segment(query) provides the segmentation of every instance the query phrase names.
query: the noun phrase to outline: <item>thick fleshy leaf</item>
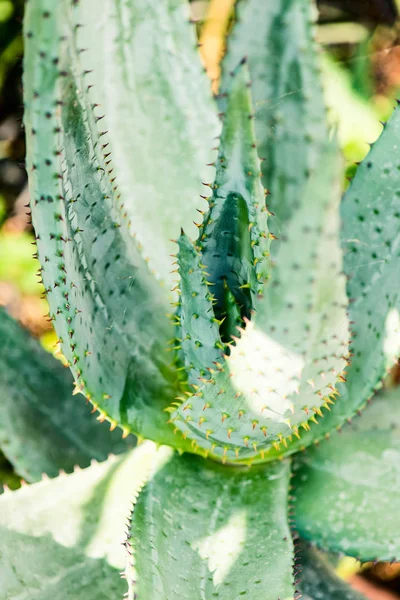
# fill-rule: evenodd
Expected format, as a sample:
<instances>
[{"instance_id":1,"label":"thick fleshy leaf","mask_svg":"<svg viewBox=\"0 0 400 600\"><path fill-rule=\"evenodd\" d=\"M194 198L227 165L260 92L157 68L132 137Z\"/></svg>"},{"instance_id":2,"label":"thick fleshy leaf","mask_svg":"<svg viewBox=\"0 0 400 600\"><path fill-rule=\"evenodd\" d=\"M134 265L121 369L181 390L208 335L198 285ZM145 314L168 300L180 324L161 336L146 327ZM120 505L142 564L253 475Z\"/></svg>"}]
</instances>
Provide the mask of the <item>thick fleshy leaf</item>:
<instances>
[{"instance_id":1,"label":"thick fleshy leaf","mask_svg":"<svg viewBox=\"0 0 400 600\"><path fill-rule=\"evenodd\" d=\"M349 319L352 324L351 361L346 374L346 381L338 385L339 397L332 412L325 413L317 428L311 426L311 431L302 435L302 439L292 446L293 450L306 446L314 439L321 439L332 430L340 427L358 411L381 385L381 379L397 359L400 353L400 312L398 277L400 266L400 212L399 208L400 188L400 158L396 161L400 131L400 109L397 108L369 153L357 170L355 177L345 195L341 208L342 224L342 244L344 249L343 266L348 279L347 294L349 298Z\"/></svg>"},{"instance_id":2,"label":"thick fleshy leaf","mask_svg":"<svg viewBox=\"0 0 400 600\"><path fill-rule=\"evenodd\" d=\"M226 600L247 597L257 600L291 599L293 595L292 571L293 547L287 520L287 495L289 479L289 462L281 462L249 470L224 467L190 455L175 455L151 478L139 495L132 517L131 536L128 541L129 561L130 597L157 600L187 599L200 600L215 598Z\"/></svg>"},{"instance_id":3,"label":"thick fleshy leaf","mask_svg":"<svg viewBox=\"0 0 400 600\"><path fill-rule=\"evenodd\" d=\"M224 363L212 366L211 377L185 401L172 417L176 426L194 440L195 449L200 448L223 460L272 459L303 444L302 438L297 443L290 441L300 436L300 428L310 429L309 421L322 414L321 407L329 408L335 396L337 383L343 380L342 370L347 366L348 341L349 337L346 310L345 280L342 274L341 254L338 242L338 213L339 193L336 145L330 144L321 156L318 170L311 176L295 218L287 226L286 235L281 241L265 296L255 302L255 312Z\"/></svg>"},{"instance_id":4,"label":"thick fleshy leaf","mask_svg":"<svg viewBox=\"0 0 400 600\"><path fill-rule=\"evenodd\" d=\"M92 459L104 461L110 453L125 452L134 439L122 440L120 431L110 432L108 425L99 423L81 397L73 396L73 380L71 374L54 358L42 349L40 344L35 340L0 308L0 447L17 472L27 481L37 481L45 474L54 477L61 470L72 471L75 464L86 468Z\"/></svg>"},{"instance_id":5,"label":"thick fleshy leaf","mask_svg":"<svg viewBox=\"0 0 400 600\"><path fill-rule=\"evenodd\" d=\"M176 317L178 329L177 349L185 368L189 375L189 380L192 384L199 385L199 378L207 375L207 367L211 366L216 362L221 362L223 346L221 340L219 330L219 323L214 314L213 297L206 279L205 267L201 262L201 256L186 234L182 234L178 242L179 248L178 259L180 282L178 309Z\"/></svg>"},{"instance_id":6,"label":"thick fleshy leaf","mask_svg":"<svg viewBox=\"0 0 400 600\"><path fill-rule=\"evenodd\" d=\"M237 328L251 312L257 294L261 294L269 269L269 240L264 194L260 180L260 164L256 150L247 65L242 64L232 73L230 91L225 107L224 122L217 161L217 169L212 196L208 198L209 210L204 216L197 241L199 264L204 263L203 291L200 295L193 282L190 288L181 264L182 294L178 314L184 307L191 308L190 317L201 313L192 306L206 298L207 308L205 312L214 324L213 328L206 324L207 330L210 334L208 346L212 345L212 352L200 342L197 347L190 344L190 350L196 356L202 356L203 369L197 368L198 377L196 373L189 373L189 380L196 393L172 414L172 421L183 434L187 435L187 425L195 416L198 423L189 423L190 433L195 449L198 439L200 448L208 452L211 442L202 443L205 435L208 439L211 423L219 414L214 414L214 404L210 397L220 392L220 387L214 387L213 371L224 362L221 352L224 348L223 343L232 343L232 335L237 335ZM186 334L182 323L180 331L183 340ZM198 391L206 380L208 389ZM204 404L209 410L208 415L202 414ZM221 441L217 435L214 439L217 447ZM230 384L228 394L235 395ZM193 363L193 359L186 357L185 362ZM195 430L202 427L204 421L204 432ZM224 410L225 397L220 406ZM210 292L206 293L208 283ZM184 342L181 349L185 352ZM200 400L204 395L205 403ZM195 272L190 278L195 279Z\"/></svg>"},{"instance_id":7,"label":"thick fleshy leaf","mask_svg":"<svg viewBox=\"0 0 400 600\"><path fill-rule=\"evenodd\" d=\"M295 500L296 527L303 537L312 540L322 547L337 552L342 551L363 561L400 559L400 504L398 491L400 483L400 393L397 389L377 395L373 402L351 425L347 425L341 433L335 432L328 441L321 442L319 446L308 449L296 459Z\"/></svg>"},{"instance_id":8,"label":"thick fleshy leaf","mask_svg":"<svg viewBox=\"0 0 400 600\"><path fill-rule=\"evenodd\" d=\"M208 198L209 208L200 226L195 248L185 234L180 237L178 260L180 279L180 296L177 313L178 329L178 348L184 364L189 371L189 381L196 391L206 375L209 380L209 369L223 362L222 352L225 344L232 343L232 335L237 335L237 327L243 324L243 318L250 315L256 293L263 292L263 285L269 270L269 240L267 224L267 211L264 205L264 194L260 181L260 164L256 149L247 66L242 63L232 75L230 94L225 106L224 122L216 165L216 179L212 186L213 194ZM178 414L173 417L180 421Z\"/></svg>"},{"instance_id":9,"label":"thick fleshy leaf","mask_svg":"<svg viewBox=\"0 0 400 600\"><path fill-rule=\"evenodd\" d=\"M0 527L3 550L0 554L0 600L6 600L26 597L44 600L115 600L122 597L127 588L126 582L121 579L119 573L124 565L125 518L129 511L132 497L143 482L149 468L158 457L153 444L149 443L136 448L128 454L68 475L26 486L15 492L9 492L0 496Z\"/></svg>"},{"instance_id":10,"label":"thick fleshy leaf","mask_svg":"<svg viewBox=\"0 0 400 600\"><path fill-rule=\"evenodd\" d=\"M208 79L201 65L193 26L190 22L187 0L127 0L118 3L114 0L86 0L78 5L74 21L80 25L77 38L79 47L86 49L81 58L84 69L93 71L86 80L94 85L92 99L102 105L98 109L106 115L107 141L111 142L107 152L112 152L114 172L117 178L122 200L133 230L152 266L161 278L171 283L171 260L169 256L175 250L171 239L177 239L181 226L191 238L195 233L196 210L206 204L199 197L203 190L202 183L212 181L213 169L206 163L211 163L215 155L211 150L220 129ZM92 17L96 14L102 14L102 19Z\"/></svg>"},{"instance_id":11,"label":"thick fleshy leaf","mask_svg":"<svg viewBox=\"0 0 400 600\"><path fill-rule=\"evenodd\" d=\"M308 548L305 543L300 542L296 547L297 561L299 568L299 589L302 595L302 600L365 600L364 596L354 590L346 583L337 576L324 555L313 548Z\"/></svg>"},{"instance_id":12,"label":"thick fleshy leaf","mask_svg":"<svg viewBox=\"0 0 400 600\"><path fill-rule=\"evenodd\" d=\"M400 212L399 208L400 190L400 154L398 144L400 133L400 110L396 109L381 135L359 168L344 198L341 213L343 225L344 268L348 278L348 295L351 300L349 308L354 339L351 348L353 356L347 379L346 396L348 411L361 405L372 396L378 382L398 357L400 350L400 338L398 332L400 321L400 289L398 283L398 275L400 267Z\"/></svg>"},{"instance_id":13,"label":"thick fleshy leaf","mask_svg":"<svg viewBox=\"0 0 400 600\"><path fill-rule=\"evenodd\" d=\"M316 168L320 153L326 143L327 131L324 102L320 79L318 54L313 37L314 5L310 0L276 0L270 1L240 0L237 4L237 22L228 38L228 50L223 62L223 76L221 86L222 93L229 84L229 74L244 56L248 57L255 111L255 123L260 157L265 159L262 164L263 184L272 193L267 205L277 217L269 222L273 234L279 235L281 226L297 209L310 172Z\"/></svg>"},{"instance_id":14,"label":"thick fleshy leaf","mask_svg":"<svg viewBox=\"0 0 400 600\"><path fill-rule=\"evenodd\" d=\"M110 421L145 437L169 440L170 433L162 410L175 394L175 374L171 364L171 355L166 352L167 341L173 337L172 325L166 315L170 308L164 292L151 273L130 231L123 198L120 194L109 160L107 138L88 92L87 75L81 63L82 53L76 43L72 3L68 0L40 0L27 4L25 23L26 46L24 84L28 158L32 212L44 282L50 307L50 313L61 341L62 348L76 378L76 385Z\"/></svg>"},{"instance_id":15,"label":"thick fleshy leaf","mask_svg":"<svg viewBox=\"0 0 400 600\"><path fill-rule=\"evenodd\" d=\"M239 308L242 316L249 317L254 303L254 295L263 293L263 285L270 271L269 255L270 239L268 232L267 217L268 212L265 206L265 194L260 181L260 162L257 154L248 66L243 61L230 76L230 84L224 109L223 125L216 165L216 176L212 189L212 196L208 198L209 210L204 217L197 242L211 282L216 301L214 309L218 317L226 315L226 291L231 294ZM229 332L225 333L230 341Z\"/></svg>"}]
</instances>

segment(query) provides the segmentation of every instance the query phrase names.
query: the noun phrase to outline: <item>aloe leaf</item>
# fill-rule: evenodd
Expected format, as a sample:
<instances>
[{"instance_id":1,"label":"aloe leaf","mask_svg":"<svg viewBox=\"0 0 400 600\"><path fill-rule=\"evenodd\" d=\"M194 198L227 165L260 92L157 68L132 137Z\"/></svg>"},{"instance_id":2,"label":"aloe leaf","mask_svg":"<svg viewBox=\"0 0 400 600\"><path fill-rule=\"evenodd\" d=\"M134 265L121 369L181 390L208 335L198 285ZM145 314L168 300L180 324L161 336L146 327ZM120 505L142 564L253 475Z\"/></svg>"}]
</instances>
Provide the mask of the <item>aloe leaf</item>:
<instances>
[{"instance_id":1,"label":"aloe leaf","mask_svg":"<svg viewBox=\"0 0 400 600\"><path fill-rule=\"evenodd\" d=\"M337 576L325 557L322 553L318 552L315 548L309 548L303 541L296 544L297 559L299 567L299 590L302 594L301 599L306 600L365 600L365 596L354 590L344 581Z\"/></svg>"},{"instance_id":2,"label":"aloe leaf","mask_svg":"<svg viewBox=\"0 0 400 600\"><path fill-rule=\"evenodd\" d=\"M344 271L348 279L347 290L352 336L350 349L352 358L344 381L338 385L339 397L332 412L325 414L318 427L302 435L301 441L293 449L308 445L313 440L322 439L334 429L340 427L365 405L367 401L381 385L382 378L396 361L400 351L398 331L400 323L399 308L399 290L397 284L397 275L399 267L399 255L398 246L400 241L398 200L400 196L400 171L396 162L397 144L400 133L400 110L396 109L367 156L358 169L341 205L343 260Z\"/></svg>"},{"instance_id":3,"label":"aloe leaf","mask_svg":"<svg viewBox=\"0 0 400 600\"><path fill-rule=\"evenodd\" d=\"M229 74L244 56L248 57L253 97L255 105L255 124L260 158L266 159L262 162L263 184L269 191L268 206L277 217L270 220L270 228L278 237L282 225L296 210L310 172L316 168L321 150L325 145L327 131L324 101L320 81L318 53L316 49L313 36L314 6L310 0L279 0L260 2L256 0L240 0L237 4L237 22L228 38L228 49L223 61L222 94L229 85Z\"/></svg>"},{"instance_id":4,"label":"aloe leaf","mask_svg":"<svg viewBox=\"0 0 400 600\"><path fill-rule=\"evenodd\" d=\"M345 279L342 273L342 257L338 239L339 227L338 209L340 196L339 177L339 163L336 142L331 142L326 145L320 157L317 170L311 175L294 218L287 225L274 260L274 268L265 300L258 304L254 322L254 332L260 331L278 346L282 355L277 361L276 370L281 367L285 381L274 385L275 393L281 391L281 401L286 410L286 414L297 427L309 418L311 413L320 414L322 406L332 404L335 397L337 384L344 379L342 373L347 365L349 337L345 285ZM274 368L274 349L264 353L269 365L265 364L264 374L257 386L268 385L268 372ZM247 343L252 345L252 329Z\"/></svg>"},{"instance_id":5,"label":"aloe leaf","mask_svg":"<svg viewBox=\"0 0 400 600\"><path fill-rule=\"evenodd\" d=\"M129 562L130 598L150 598L157 600L177 598L199 600L217 597L224 600L249 596L255 600L273 600L293 597L292 569L293 547L287 520L287 495L289 479L289 462L280 462L251 470L223 467L190 455L175 455L151 478L140 493L133 512L128 543Z\"/></svg>"},{"instance_id":6,"label":"aloe leaf","mask_svg":"<svg viewBox=\"0 0 400 600\"><path fill-rule=\"evenodd\" d=\"M209 210L204 215L196 245L199 252L199 258L204 264L204 276L202 297L195 288L187 288L186 279L182 272L182 306L191 306L205 297L208 303L205 314L209 313L220 326L209 329L212 352L207 352L207 348L201 348L204 356L203 369L207 368L207 390L198 390L204 379L190 376L189 380L193 387L195 394L191 396L189 391L189 402L183 402L172 414L171 418L176 428L186 436L188 423L196 419L197 423L190 424L189 437L193 440L194 448L199 440L199 448L207 452L215 444L220 452L224 451L218 433L208 442L209 424L220 417L214 410L214 397L221 394L221 388L212 376L215 369L223 367L224 360L221 353L225 344L232 343L232 335L237 334L237 326L243 323L243 319L250 316L256 295L263 292L263 285L269 272L269 240L267 222L267 211L264 204L264 193L260 180L260 165L256 149L254 128L252 122L252 109L247 66L243 63L232 73L230 93L225 107L224 122L217 160L216 178L212 188L212 195L208 198ZM235 394L224 372L221 377L228 396L232 398ZM222 396L220 406L222 410L226 404L226 397ZM210 292L206 293L206 284L210 284ZM204 415L204 406L211 410ZM199 430L205 421L204 431ZM197 310L191 309L192 313L199 314ZM225 427L222 438L226 437Z\"/></svg>"},{"instance_id":7,"label":"aloe leaf","mask_svg":"<svg viewBox=\"0 0 400 600\"><path fill-rule=\"evenodd\" d=\"M400 559L400 548L399 521L400 505L397 491L400 484L400 413L399 409L400 395L398 388L377 396L373 403L352 424L345 427L341 433L335 432L328 441L324 441L317 447L310 448L297 457L294 485L296 527L303 538L311 539L323 548L357 557L361 561L378 560L387 561Z\"/></svg>"},{"instance_id":8,"label":"aloe leaf","mask_svg":"<svg viewBox=\"0 0 400 600\"><path fill-rule=\"evenodd\" d=\"M220 337L218 320L214 317L213 298L206 277L205 268L201 261L201 256L193 244L183 232L178 241L179 249L178 258L180 281L180 298L178 304L178 312L177 316L178 334L177 344L186 370L189 374L189 381L198 386L200 378L207 375L207 367L221 361L223 346Z\"/></svg>"},{"instance_id":9,"label":"aloe leaf","mask_svg":"<svg viewBox=\"0 0 400 600\"><path fill-rule=\"evenodd\" d=\"M346 311L345 280L342 274L341 255L337 237L339 224L338 209L340 190L337 183L338 165L336 145L332 143L322 153L318 170L311 176L295 218L288 224L286 234L281 241L264 297L255 301L255 312L223 363L212 366L210 378L171 415L175 426L193 440L195 449L200 448L224 461L271 460L304 444L301 431L310 429L310 424L334 403L338 382L344 380L343 369L347 366L348 341L349 337ZM309 437L308 444L318 432L314 430Z\"/></svg>"},{"instance_id":10,"label":"aloe leaf","mask_svg":"<svg viewBox=\"0 0 400 600\"><path fill-rule=\"evenodd\" d=\"M75 376L77 389L83 392L111 423L120 425L126 433L133 431L149 438L168 440L171 434L162 410L175 394L175 372L171 365L171 355L166 352L167 343L173 336L172 325L166 315L170 308L164 292L151 273L130 231L123 199L120 195L108 158L106 135L100 127L85 81L86 74L80 61L82 53L77 46L71 4L65 0L55 4L50 0L40 0L27 5L25 24L26 50L24 84L26 110L25 115L32 212L44 283L55 328L61 340L62 348ZM141 385L139 381L150 381L149 385Z\"/></svg>"},{"instance_id":11,"label":"aloe leaf","mask_svg":"<svg viewBox=\"0 0 400 600\"><path fill-rule=\"evenodd\" d=\"M398 332L400 324L397 281L399 232L397 224L400 218L397 203L400 192L400 172L394 159L397 151L397 140L400 133L400 113L397 108L369 153L358 169L355 177L345 195L341 206L343 261L343 269L347 277L348 314L351 325L351 339L350 352L344 380L337 382L335 404L331 411L324 409L316 418L318 426L311 424L310 431L301 431L301 437L288 442L288 451L292 453L322 439L354 416L381 385L382 378L396 360L400 351Z\"/></svg>"},{"instance_id":12,"label":"aloe leaf","mask_svg":"<svg viewBox=\"0 0 400 600\"><path fill-rule=\"evenodd\" d=\"M232 75L231 88L227 104L217 160L216 178L212 188L212 195L208 198L209 210L203 214L203 222L199 227L199 233L195 249L185 235L180 238L178 259L181 294L177 317L181 321L180 330L184 360L187 368L196 363L196 370L189 375L191 383L199 385L199 374L204 377L206 369L222 361L223 342L230 343L233 335L237 335L237 327L243 323L243 317L250 315L256 294L263 293L263 285L268 273L269 241L267 223L267 211L264 205L264 194L260 181L260 165L255 146L254 128L252 122L252 110L247 67L243 63ZM195 338L191 341L185 339L188 335ZM204 324L204 314L208 318ZM197 332L189 330L195 327Z\"/></svg>"},{"instance_id":13,"label":"aloe leaf","mask_svg":"<svg viewBox=\"0 0 400 600\"><path fill-rule=\"evenodd\" d=\"M399 310L399 292L396 281L399 264L398 244L400 239L398 224L400 217L398 202L400 195L400 172L396 163L397 143L400 132L400 110L396 109L367 156L360 166L344 198L341 209L342 223L342 243L344 250L344 270L348 277L349 315L352 326L351 363L346 376L347 382L338 386L341 397L334 410L323 421L319 430L321 437L336 427L340 427L347 419L351 419L381 385L381 379L397 359L400 349L398 330L400 321Z\"/></svg>"},{"instance_id":14,"label":"aloe leaf","mask_svg":"<svg viewBox=\"0 0 400 600\"><path fill-rule=\"evenodd\" d=\"M76 396L72 396L73 382L71 374L55 359L41 348L40 344L18 325L4 310L0 309L0 447L17 472L27 481L35 481L41 479L42 475L56 476L60 470L71 471L76 464L82 467L88 466L93 458L103 462L110 453L119 453L127 450L128 446L121 438L121 432L110 432L106 424L99 424L91 413L90 408Z\"/></svg>"},{"instance_id":15,"label":"aloe leaf","mask_svg":"<svg viewBox=\"0 0 400 600\"><path fill-rule=\"evenodd\" d=\"M2 543L8 552L0 554L1 600L26 596L49 600L56 598L60 600L113 600L122 597L128 586L118 575L124 565L125 518L128 513L132 497L137 492L154 460L159 460L153 444L144 444L125 455L68 475L26 486L15 492L9 492L0 496L0 526Z\"/></svg>"},{"instance_id":16,"label":"aloe leaf","mask_svg":"<svg viewBox=\"0 0 400 600\"><path fill-rule=\"evenodd\" d=\"M349 310L353 336L351 351L353 355L346 386L347 406L347 417L351 417L350 411L356 409L372 396L377 384L399 356L400 345L397 331L400 322L399 307L399 288L397 281L400 264L399 244L400 240L400 212L399 208L400 188L400 161L398 149L398 141L400 133L400 110L396 109L377 141L357 171L354 179L345 195L341 210L343 226L342 239L344 250L344 268L348 278Z\"/></svg>"},{"instance_id":17,"label":"aloe leaf","mask_svg":"<svg viewBox=\"0 0 400 600\"><path fill-rule=\"evenodd\" d=\"M122 201L132 228L145 256L160 277L169 284L172 280L169 254L175 251L172 239L177 239L181 226L191 238L195 235L196 208L202 208L205 203L199 197L203 192L202 182L210 182L213 176L213 168L205 166L213 160L213 138L219 134L220 128L208 78L204 72L199 58L194 28L189 21L188 3L184 0L129 0L122 3L111 0L86 0L77 6L73 20L79 25L77 37L79 47L85 49L81 57L83 68L92 71L86 80L94 85L92 99L101 105L98 110L106 115L107 141L111 142L107 152L112 152L114 173L117 178ZM93 14L101 12L103 19L93 19Z\"/></svg>"},{"instance_id":18,"label":"aloe leaf","mask_svg":"<svg viewBox=\"0 0 400 600\"><path fill-rule=\"evenodd\" d=\"M209 208L199 232L198 243L216 301L214 309L217 317L226 317L226 289L231 293L240 309L242 317L249 317L254 303L255 295L263 293L263 285L270 271L269 256L270 238L268 234L267 211L265 204L265 194L260 181L260 162L257 155L249 77L247 64L242 62L232 74L223 119L223 126L216 165L216 177L212 187L212 194L208 200ZM226 336L229 342L231 332L227 331Z\"/></svg>"}]
</instances>

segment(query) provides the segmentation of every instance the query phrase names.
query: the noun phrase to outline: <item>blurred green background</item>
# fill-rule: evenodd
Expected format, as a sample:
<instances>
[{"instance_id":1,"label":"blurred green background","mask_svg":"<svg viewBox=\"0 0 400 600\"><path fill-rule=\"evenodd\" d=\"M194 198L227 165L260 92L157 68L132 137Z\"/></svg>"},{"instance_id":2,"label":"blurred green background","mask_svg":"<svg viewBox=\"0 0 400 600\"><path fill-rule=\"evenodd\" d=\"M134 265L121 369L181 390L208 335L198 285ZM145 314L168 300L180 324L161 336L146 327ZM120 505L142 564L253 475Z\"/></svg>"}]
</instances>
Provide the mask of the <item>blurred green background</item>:
<instances>
[{"instance_id":1,"label":"blurred green background","mask_svg":"<svg viewBox=\"0 0 400 600\"><path fill-rule=\"evenodd\" d=\"M385 121L392 111L400 92L400 0L318 0L319 15L316 36L322 47L321 62L330 122L337 131L344 158L343 165L343 188L348 184L348 179L355 171L357 162L363 159L369 148L368 144L376 139L382 128L380 121ZM39 339L47 350L55 352L57 339L46 316L47 307L37 275L39 264L33 257L33 234L29 219L27 176L24 166L25 144L22 122L23 108L21 75L23 55L22 24L24 0L0 0L0 303ZM191 16L195 24L201 45L200 50L214 90L218 88L219 63L224 50L224 37L234 19L234 0L192 0L191 5ZM353 559L341 559L337 571L343 576L352 580L372 600L388 600L400 597L400 564L394 565L380 564L363 568L362 577L358 575L359 567ZM14 476L8 464L0 454L0 480L13 486Z\"/></svg>"}]
</instances>

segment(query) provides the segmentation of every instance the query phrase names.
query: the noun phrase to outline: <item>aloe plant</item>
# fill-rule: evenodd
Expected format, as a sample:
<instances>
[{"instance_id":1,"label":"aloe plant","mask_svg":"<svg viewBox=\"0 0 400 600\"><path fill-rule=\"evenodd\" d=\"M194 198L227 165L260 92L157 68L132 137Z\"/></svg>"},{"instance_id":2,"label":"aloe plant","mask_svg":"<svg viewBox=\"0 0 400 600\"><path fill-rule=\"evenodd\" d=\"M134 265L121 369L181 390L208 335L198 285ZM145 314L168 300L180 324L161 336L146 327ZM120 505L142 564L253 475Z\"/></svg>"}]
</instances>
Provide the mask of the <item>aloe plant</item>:
<instances>
[{"instance_id":1,"label":"aloe plant","mask_svg":"<svg viewBox=\"0 0 400 600\"><path fill-rule=\"evenodd\" d=\"M213 99L198 53L197 43L185 0L59 0L30 0L26 5L24 91L32 217L49 313L74 379L74 396L67 373L4 314L0 313L5 342L0 374L3 422L0 428L1 450L30 485L0 496L0 518L5 551L0 556L1 600L27 594L41 598L114 598L123 593L140 600L213 599L359 598L306 541L332 552L344 552L363 561L400 559L397 490L399 479L399 391L384 391L351 425L347 423L367 405L398 356L398 304L400 157L398 146L400 114L397 108L359 170L341 203L341 162L334 136L328 131L319 79L319 57L313 38L314 8L310 0L238 0L236 22L228 38L219 94ZM82 394L110 429L137 436L138 446L107 436L89 416ZM40 481L41 472L55 478ZM87 467L91 456L101 461ZM16 384L21 361L22 380Z\"/></svg>"}]
</instances>

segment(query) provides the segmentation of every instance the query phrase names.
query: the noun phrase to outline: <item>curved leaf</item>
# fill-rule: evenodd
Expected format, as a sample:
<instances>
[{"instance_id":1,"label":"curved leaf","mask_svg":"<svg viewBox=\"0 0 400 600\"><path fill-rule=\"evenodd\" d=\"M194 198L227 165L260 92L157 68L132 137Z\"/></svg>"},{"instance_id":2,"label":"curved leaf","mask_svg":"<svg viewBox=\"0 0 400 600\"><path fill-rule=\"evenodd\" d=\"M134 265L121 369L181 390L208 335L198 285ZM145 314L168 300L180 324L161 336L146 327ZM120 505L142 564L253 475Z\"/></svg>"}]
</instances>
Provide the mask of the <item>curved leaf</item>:
<instances>
[{"instance_id":1,"label":"curved leaf","mask_svg":"<svg viewBox=\"0 0 400 600\"><path fill-rule=\"evenodd\" d=\"M89 465L92 459L104 461L110 453L119 453L128 449L128 444L121 439L121 432L110 432L105 424L99 424L81 398L72 395L73 381L71 374L55 359L41 348L40 344L7 315L4 310L0 309L0 447L17 472L27 481L37 481L45 474L55 477L60 470L71 471L77 465L84 467Z\"/></svg>"},{"instance_id":2,"label":"curved leaf","mask_svg":"<svg viewBox=\"0 0 400 600\"><path fill-rule=\"evenodd\" d=\"M400 188L400 154L398 148L400 132L400 109L396 109L379 138L357 170L355 177L344 197L341 213L343 225L344 268L348 278L348 295L351 300L349 308L353 337L351 349L353 356L347 379L346 392L347 416L370 398L388 368L393 365L400 352L400 340L398 330L400 319L400 293L398 283L398 274L400 267L400 212L399 208Z\"/></svg>"},{"instance_id":3,"label":"curved leaf","mask_svg":"<svg viewBox=\"0 0 400 600\"><path fill-rule=\"evenodd\" d=\"M230 74L230 84L224 109L223 124L216 164L216 176L212 188L212 195L208 198L209 210L204 219L197 242L203 257L216 300L215 312L224 313L224 293L226 289L230 291L243 316L249 317L256 294L263 294L263 286L271 267L269 259L270 240L267 221L268 212L265 206L265 193L260 181L260 163L256 149L256 140L253 121L253 112L248 67L243 60L236 70Z\"/></svg>"},{"instance_id":4,"label":"curved leaf","mask_svg":"<svg viewBox=\"0 0 400 600\"><path fill-rule=\"evenodd\" d=\"M215 456L231 461L244 460L251 456L272 459L283 453L293 452L323 435L310 421L318 422L338 394L348 362L348 325L341 255L337 240L339 226L336 214L339 196L338 177L333 148L327 150L327 134L324 105L318 79L317 61L313 46L310 1L294 0L271 3L241 0L238 4L238 20L229 38L220 99L221 109L225 107L237 65L246 54L252 81L252 93L256 108L256 133L269 153L262 164L265 185L276 188L267 204L276 214L274 231L282 230L282 238L271 247L277 266L273 271L265 301L255 302L256 314L251 318L255 326L241 333L242 340L232 350L226 365L211 366L212 378L184 403L175 415L177 427L194 439L193 443ZM266 106L274 86L281 91L272 107ZM313 128L302 139L302 129L303 119ZM265 180L269 168L271 183ZM268 34L254 36L260 30ZM270 215L269 223L274 223L274 215ZM300 82L299 89L290 87Z\"/></svg>"},{"instance_id":5,"label":"curved leaf","mask_svg":"<svg viewBox=\"0 0 400 600\"><path fill-rule=\"evenodd\" d=\"M0 600L27 597L43 600L115 600L124 594L127 584L120 577L119 572L124 564L124 557L125 519L132 497L145 479L148 469L158 457L153 444L144 444L123 457L113 458L67 476L62 475L57 478L26 486L15 492L9 492L0 496L0 526L2 545L8 552L0 552Z\"/></svg>"},{"instance_id":6,"label":"curved leaf","mask_svg":"<svg viewBox=\"0 0 400 600\"><path fill-rule=\"evenodd\" d=\"M378 560L387 561L400 559L400 531L399 524L400 504L398 492L400 481L400 394L398 388L377 396L373 403L352 424L345 427L341 433L335 432L328 441L324 441L317 447L310 448L296 458L296 475L294 483L296 526L302 536L315 542L323 548L357 557L360 561Z\"/></svg>"},{"instance_id":7,"label":"curved leaf","mask_svg":"<svg viewBox=\"0 0 400 600\"><path fill-rule=\"evenodd\" d=\"M357 170L355 177L345 195L341 208L343 257L344 271L348 278L347 294L349 298L349 319L351 323L351 362L347 370L346 382L338 385L340 397L331 413L325 413L317 429L312 427L293 448L305 447L314 440L321 439L332 430L340 427L360 409L381 385L381 380L400 355L400 340L398 331L400 326L398 274L400 267L400 255L399 250L400 238L398 201L400 196L400 159L396 160L400 130L400 109L397 108L369 153Z\"/></svg>"},{"instance_id":8,"label":"curved leaf","mask_svg":"<svg viewBox=\"0 0 400 600\"><path fill-rule=\"evenodd\" d=\"M188 289L186 278L182 273L182 295L179 310L185 318L184 308L200 302L204 298L206 284L210 285L206 311L214 321L213 329L206 323L207 329L214 334L210 338L211 349L207 352L207 346L201 345L192 352L197 355L202 354L205 373L196 378L196 374L188 373L193 390L177 409L171 408L171 420L178 431L192 440L192 449L201 453L212 453L220 459L225 458L227 451L230 460L234 460L239 447L229 438L235 430L225 426L223 415L228 412L236 394L223 367L225 361L221 352L237 333L238 324L243 324L243 319L249 317L257 294L261 294L269 269L269 239L264 195L260 180L260 165L256 150L247 67L243 62L232 74L230 91L227 101L217 163L216 179L212 186L213 192L209 199L209 210L204 216L197 241L198 252L205 269L202 295L196 288ZM181 346L185 353L185 341ZM183 322L181 334L184 338ZM197 309L191 313L200 314Z\"/></svg>"},{"instance_id":9,"label":"curved leaf","mask_svg":"<svg viewBox=\"0 0 400 600\"><path fill-rule=\"evenodd\" d=\"M179 339L177 339L178 349L191 383L195 385L199 385L199 379L207 375L207 367L221 361L223 346L220 338L219 323L214 314L213 303L213 297L206 279L205 267L201 262L201 256L187 236L183 233L178 240L179 247L178 260L180 280L180 295L178 306L177 322Z\"/></svg>"},{"instance_id":10,"label":"curved leaf","mask_svg":"<svg viewBox=\"0 0 400 600\"><path fill-rule=\"evenodd\" d=\"M282 223L289 219L297 208L310 172L316 168L321 150L325 144L327 136L326 114L320 79L318 55L314 42L313 33L314 8L311 0L277 0L260 2L256 0L239 0L237 7L237 22L228 38L228 48L223 63L222 93L229 84L229 74L244 56L248 57L255 111L255 123L259 154L264 160L262 164L263 184L271 193L267 204L277 219L271 219L270 227L275 235L279 235Z\"/></svg>"},{"instance_id":11,"label":"curved leaf","mask_svg":"<svg viewBox=\"0 0 400 600\"><path fill-rule=\"evenodd\" d=\"M101 105L99 110L104 111L109 144L107 152L112 152L114 173L117 178L123 204L144 256L149 258L150 264L167 283L171 283L171 260L169 256L175 249L171 239L177 239L181 226L191 238L195 235L196 208L204 208L205 203L199 197L203 190L202 183L212 181L213 169L206 164L212 162L214 141L220 130L216 108L212 100L210 83L201 66L193 25L189 21L188 4L186 0L130 0L122 2L111 0L87 0L78 4L74 22L79 23L78 46L85 49L81 58L84 70L93 70L86 80L94 85L92 99ZM94 19L93 14L102 14L102 19Z\"/></svg>"},{"instance_id":12,"label":"curved leaf","mask_svg":"<svg viewBox=\"0 0 400 600\"><path fill-rule=\"evenodd\" d=\"M175 425L193 440L195 450L199 447L220 459L232 462L245 461L252 457L262 460L272 460L278 456L295 450L304 443L301 429L310 430L309 421L316 421L316 416L322 415L322 407L329 408L337 392L337 383L344 380L343 369L347 366L349 337L346 310L345 281L342 273L341 255L337 239L339 225L337 212L339 199L336 146L332 144L327 146L321 156L319 168L310 178L296 216L288 225L285 237L281 241L264 298L255 300L255 312L223 364L211 365L211 377L171 415ZM309 444L319 432L313 429L308 438Z\"/></svg>"},{"instance_id":13,"label":"curved leaf","mask_svg":"<svg viewBox=\"0 0 400 600\"><path fill-rule=\"evenodd\" d=\"M131 566L127 569L130 580L130 599L135 597L156 600L219 598L223 600L250 597L254 600L274 600L293 597L292 572L292 542L287 521L287 494L289 478L289 462L279 462L264 468L234 469L207 462L200 458L188 455L181 457L175 455L152 477L139 495L133 512L128 550Z\"/></svg>"},{"instance_id":14,"label":"curved leaf","mask_svg":"<svg viewBox=\"0 0 400 600\"><path fill-rule=\"evenodd\" d=\"M63 0L55 4L50 0L40 0L27 5L25 20L26 47L24 85L26 111L25 116L32 211L43 278L50 307L50 313L61 341L63 351L72 368L77 386L111 423L120 425L126 433L132 431L147 437L167 440L174 439L162 411L176 393L175 373L166 344L173 336L172 326L166 315L170 308L164 292L150 272L130 231L124 207L107 155L107 144L104 130L100 130L85 80L87 75L80 61L81 53L76 44L71 2Z\"/></svg>"}]
</instances>

